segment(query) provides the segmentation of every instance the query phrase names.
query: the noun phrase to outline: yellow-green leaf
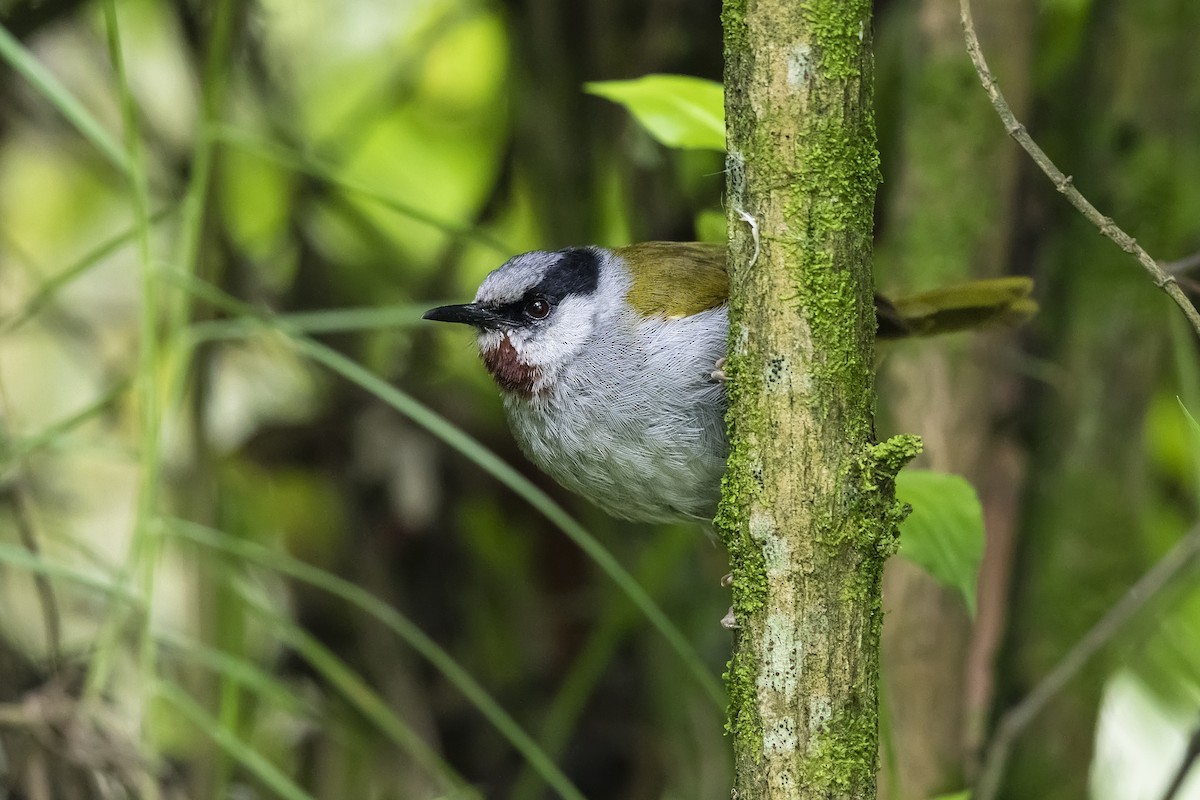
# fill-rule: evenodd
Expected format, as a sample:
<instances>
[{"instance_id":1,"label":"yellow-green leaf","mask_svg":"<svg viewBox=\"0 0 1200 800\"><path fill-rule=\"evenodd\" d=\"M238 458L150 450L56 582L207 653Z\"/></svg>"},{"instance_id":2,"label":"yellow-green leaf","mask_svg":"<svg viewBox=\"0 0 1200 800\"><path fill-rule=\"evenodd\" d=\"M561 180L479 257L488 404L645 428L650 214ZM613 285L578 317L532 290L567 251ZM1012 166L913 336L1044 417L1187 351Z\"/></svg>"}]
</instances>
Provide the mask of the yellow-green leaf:
<instances>
[{"instance_id":1,"label":"yellow-green leaf","mask_svg":"<svg viewBox=\"0 0 1200 800\"><path fill-rule=\"evenodd\" d=\"M664 145L675 148L725 151L725 132L723 88L720 83L690 76L657 74L632 80L595 82L585 84L586 91L624 105L651 135Z\"/></svg>"},{"instance_id":2,"label":"yellow-green leaf","mask_svg":"<svg viewBox=\"0 0 1200 800\"><path fill-rule=\"evenodd\" d=\"M984 547L984 526L981 506L973 487L962 476L925 470L904 470L896 478L897 499L912 506L912 512L901 525L899 554L925 569L941 584L956 589L961 593L972 616L975 612L977 579Z\"/></svg>"}]
</instances>

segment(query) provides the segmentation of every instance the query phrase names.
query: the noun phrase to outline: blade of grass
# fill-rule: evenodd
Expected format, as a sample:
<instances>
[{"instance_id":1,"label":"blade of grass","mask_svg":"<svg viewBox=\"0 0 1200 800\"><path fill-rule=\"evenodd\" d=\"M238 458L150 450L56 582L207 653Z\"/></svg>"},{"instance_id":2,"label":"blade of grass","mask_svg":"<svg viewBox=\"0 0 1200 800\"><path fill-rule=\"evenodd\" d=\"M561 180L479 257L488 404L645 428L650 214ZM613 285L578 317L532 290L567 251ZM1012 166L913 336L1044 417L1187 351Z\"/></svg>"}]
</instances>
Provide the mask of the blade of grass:
<instances>
[{"instance_id":1,"label":"blade of grass","mask_svg":"<svg viewBox=\"0 0 1200 800\"><path fill-rule=\"evenodd\" d=\"M220 118L226 95L230 53L233 35L233 10L231 0L218 0L212 16L212 26L201 76L200 118L191 158L188 182L181 207L181 228L176 263L177 269L190 274L196 272L212 175L214 140L212 133ZM172 308L171 330L181 330L188 320L190 313L190 298L185 293Z\"/></svg>"},{"instance_id":2,"label":"blade of grass","mask_svg":"<svg viewBox=\"0 0 1200 800\"><path fill-rule=\"evenodd\" d=\"M279 331L291 337L296 348L374 395L457 450L529 503L569 537L609 576L668 642L696 681L720 711L724 711L726 700L724 688L675 625L607 549L537 486L479 443L428 408L350 359L323 345L286 328L284 324L254 308L231 297L216 287L190 276L168 273L168 277L204 299L228 312L259 320L266 329Z\"/></svg>"},{"instance_id":3,"label":"blade of grass","mask_svg":"<svg viewBox=\"0 0 1200 800\"><path fill-rule=\"evenodd\" d=\"M497 239L470 226L442 219L366 183L341 174L336 166L304 153L298 152L258 138L229 126L220 126L214 130L214 135L222 142L275 163L294 172L311 176L338 188L372 200L389 209L454 237L473 241L488 247L503 255L512 254L512 249Z\"/></svg>"},{"instance_id":4,"label":"blade of grass","mask_svg":"<svg viewBox=\"0 0 1200 800\"><path fill-rule=\"evenodd\" d=\"M96 119L6 28L0 25L0 56L19 74L23 77L81 133L83 137L99 150L113 166L123 173L130 174L134 168L129 155Z\"/></svg>"},{"instance_id":5,"label":"blade of grass","mask_svg":"<svg viewBox=\"0 0 1200 800\"><path fill-rule=\"evenodd\" d=\"M240 591L243 602L270 622L272 632L279 636L282 643L294 650L333 687L354 708L442 783L445 788L452 790L458 795L478 796L466 781L459 775L401 718L393 712L387 702L364 681L341 659L291 620L279 615L248 592Z\"/></svg>"},{"instance_id":6,"label":"blade of grass","mask_svg":"<svg viewBox=\"0 0 1200 800\"><path fill-rule=\"evenodd\" d=\"M188 665L198 665L210 670L254 692L260 697L285 710L300 713L311 719L319 719L321 712L316 703L292 691L281 681L248 660L208 646L175 632L159 630L155 632L155 639L163 648L187 659Z\"/></svg>"},{"instance_id":7,"label":"blade of grass","mask_svg":"<svg viewBox=\"0 0 1200 800\"><path fill-rule=\"evenodd\" d=\"M392 711L385 701L365 684L335 655L289 621L284 621L260 603L249 603L257 613L273 621L272 632L281 633L281 642L294 650L332 685L354 710L372 722L441 782L453 798L479 798L478 793ZM262 698L280 707L322 724L328 724L327 712L311 700L292 691L279 680L247 660L207 646L179 634L159 631L156 635L159 644L186 656L190 661L212 670L239 687L254 691ZM231 730L228 725L215 721L227 730Z\"/></svg>"},{"instance_id":8,"label":"blade of grass","mask_svg":"<svg viewBox=\"0 0 1200 800\"><path fill-rule=\"evenodd\" d=\"M376 376L365 368L333 350L311 340L297 337L292 340L298 350L370 392L465 455L474 463L494 476L551 521L581 548L595 564L613 580L668 642L700 685L720 709L725 710L725 691L684 636L640 585L607 549L546 494L512 467L476 441L428 408Z\"/></svg>"},{"instance_id":9,"label":"blade of grass","mask_svg":"<svg viewBox=\"0 0 1200 800\"><path fill-rule=\"evenodd\" d=\"M397 610L356 585L330 573L258 544L226 535L220 531L184 520L170 520L167 530L170 534L219 551L316 587L337 597L370 615L395 633L446 677L543 776L563 797L582 798L569 781L529 736L471 675L416 625Z\"/></svg>"},{"instance_id":10,"label":"blade of grass","mask_svg":"<svg viewBox=\"0 0 1200 800\"><path fill-rule=\"evenodd\" d=\"M538 732L538 741L551 757L558 759L565 750L578 719L621 643L636 623L636 609L622 593L610 591L610 596L601 617L577 655L543 719ZM652 590L662 586L675 571L681 557L691 545L692 537L680 536L673 530L670 535L657 536L649 543L639 559L636 574L640 584ZM525 764L518 776L510 796L512 800L536 800L542 795L543 785L538 775Z\"/></svg>"},{"instance_id":11,"label":"blade of grass","mask_svg":"<svg viewBox=\"0 0 1200 800\"><path fill-rule=\"evenodd\" d=\"M400 745L408 749L411 744L406 737L416 743L411 750L419 763L445 778L448 785L461 789L467 783L410 731L397 733L404 726L380 698L362 683L353 685L354 675L327 650L309 659L351 702L364 716L374 721ZM154 631L154 640L164 647L184 653L191 662L199 664L257 691L260 695L284 708L300 710L310 717L317 717L319 712L310 701L291 692L279 681L248 661L214 649L174 632ZM85 589L140 605L140 598L127 588L63 564L51 561L18 547L0 543L0 563L57 580L62 580ZM315 652L287 635L283 640L307 658ZM345 680L338 670L349 674L350 680ZM304 635L296 631L288 631L298 637Z\"/></svg>"},{"instance_id":12,"label":"blade of grass","mask_svg":"<svg viewBox=\"0 0 1200 800\"><path fill-rule=\"evenodd\" d=\"M3 463L8 464L18 462L32 454L54 443L62 437L84 423L97 416L129 389L130 384L127 379L111 389L95 401L74 414L49 426L36 434L16 439L10 448L3 453Z\"/></svg>"},{"instance_id":13,"label":"blade of grass","mask_svg":"<svg viewBox=\"0 0 1200 800\"><path fill-rule=\"evenodd\" d=\"M149 192L136 106L126 71L116 0L104 2L105 27L124 127L129 180L135 219L136 240L140 270L142 307L139 322L139 347L135 384L139 390L139 457L141 466L132 536L121 580L136 580L139 591L149 604L153 596L159 540L151 531L158 510L161 464L160 346L158 324L160 290L150 251ZM96 701L106 689L129 609L116 604L111 609L90 663L84 689L85 701ZM143 694L143 708L149 708L150 694L155 684L156 652L150 628L150 613L138 617L138 660L141 673L138 686ZM148 758L154 759L153 742L144 716L137 721L142 746ZM147 773L141 789L150 800L158 796L158 783Z\"/></svg>"},{"instance_id":14,"label":"blade of grass","mask_svg":"<svg viewBox=\"0 0 1200 800\"><path fill-rule=\"evenodd\" d=\"M277 795L288 800L316 800L292 781L276 766L212 717L189 695L179 687L168 682L158 681L152 685L154 693L172 706L195 727L211 739L227 755L239 763Z\"/></svg>"},{"instance_id":15,"label":"blade of grass","mask_svg":"<svg viewBox=\"0 0 1200 800\"><path fill-rule=\"evenodd\" d=\"M106 258L134 240L140 229L135 225L101 243L72 264L43 282L35 295L18 311L0 324L0 330L6 333L16 330L42 311L52 300L57 292L99 264ZM169 217L174 209L168 208L157 211L151 215L149 221L151 225L155 225Z\"/></svg>"},{"instance_id":16,"label":"blade of grass","mask_svg":"<svg viewBox=\"0 0 1200 800\"><path fill-rule=\"evenodd\" d=\"M65 581L83 588L123 602L139 609L143 607L141 598L126 586L88 573L79 569L50 560L41 555L35 554L22 547L18 547L0 542L0 563L57 580Z\"/></svg>"},{"instance_id":17,"label":"blade of grass","mask_svg":"<svg viewBox=\"0 0 1200 800\"><path fill-rule=\"evenodd\" d=\"M174 267L185 274L196 274L200 268L199 258L203 241L213 173L215 144L211 132L223 113L227 95L235 17L233 0L217 0L212 6L200 79L201 91L197 132L194 137L186 187L181 207L181 222ZM224 585L218 585L203 613L209 618L203 628L213 633L217 645L231 647L244 639L241 627L244 614ZM172 298L166 308L166 335L172 343L180 341L192 315L192 296L184 291ZM182 407L190 372L188 365L193 349L178 348L175 367L166 378L168 408ZM237 730L242 700L241 688L222 677L218 686L220 724L231 730ZM231 771L228 761L216 763L209 789L215 798L228 794ZM189 410L196 442L207 441L205 416L194 405ZM201 363L195 372L196 396L204 395L205 372ZM206 576L200 576L202 590L208 591ZM220 269L218 261L213 269Z\"/></svg>"},{"instance_id":18,"label":"blade of grass","mask_svg":"<svg viewBox=\"0 0 1200 800\"><path fill-rule=\"evenodd\" d=\"M397 716L380 696L363 683L340 659L289 621L285 621L258 602L253 602L253 610L273 622L272 631L281 634L281 642L296 651L335 688L355 711L374 723L398 745L412 755L417 764L424 767L458 798L477 798L478 794L464 779ZM246 659L207 646L180 634L159 631L155 637L161 645L187 657L190 661L212 670L239 687L254 691L262 698L284 709L302 714L313 721L327 723L325 712L318 704L292 691L282 682ZM227 724L221 723L226 729L231 730Z\"/></svg>"}]
</instances>

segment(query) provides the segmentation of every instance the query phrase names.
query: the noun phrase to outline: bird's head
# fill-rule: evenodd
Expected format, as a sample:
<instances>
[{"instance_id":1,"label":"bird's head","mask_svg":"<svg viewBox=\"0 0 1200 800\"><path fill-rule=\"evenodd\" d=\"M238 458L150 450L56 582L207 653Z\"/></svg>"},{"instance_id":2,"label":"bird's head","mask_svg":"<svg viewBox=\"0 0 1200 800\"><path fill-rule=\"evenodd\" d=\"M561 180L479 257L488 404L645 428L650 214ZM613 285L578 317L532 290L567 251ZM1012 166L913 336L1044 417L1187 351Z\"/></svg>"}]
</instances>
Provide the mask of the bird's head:
<instances>
[{"instance_id":1,"label":"bird's head","mask_svg":"<svg viewBox=\"0 0 1200 800\"><path fill-rule=\"evenodd\" d=\"M516 256L488 275L471 303L437 307L425 313L424 319L468 324L476 327L481 355L489 371L504 391L531 398L548 390L564 368L583 351L594 334L603 312L612 306L600 301L607 296L619 301L626 292L617 284L621 277L611 251L593 246L548 252L536 251Z\"/></svg>"}]
</instances>

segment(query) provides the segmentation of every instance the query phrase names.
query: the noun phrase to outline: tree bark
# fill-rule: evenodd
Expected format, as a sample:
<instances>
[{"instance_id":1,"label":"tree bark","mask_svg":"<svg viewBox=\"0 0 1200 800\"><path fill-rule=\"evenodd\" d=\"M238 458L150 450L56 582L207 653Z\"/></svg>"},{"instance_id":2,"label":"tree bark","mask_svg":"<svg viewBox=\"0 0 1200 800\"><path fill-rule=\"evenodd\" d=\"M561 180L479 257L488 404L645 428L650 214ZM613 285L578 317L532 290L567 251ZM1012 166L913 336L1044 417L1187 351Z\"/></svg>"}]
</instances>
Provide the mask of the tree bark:
<instances>
[{"instance_id":1,"label":"tree bark","mask_svg":"<svg viewBox=\"0 0 1200 800\"><path fill-rule=\"evenodd\" d=\"M874 320L871 269L872 211L879 176L872 107L870 0L726 0L723 13L726 52L727 180L731 273L729 374L731 451L717 525L731 555L737 636L727 676L735 754L736 798L874 798L878 739L877 699L881 568L895 546L895 527L902 513L894 501L893 476L921 446L913 436L874 445Z\"/></svg>"}]
</instances>

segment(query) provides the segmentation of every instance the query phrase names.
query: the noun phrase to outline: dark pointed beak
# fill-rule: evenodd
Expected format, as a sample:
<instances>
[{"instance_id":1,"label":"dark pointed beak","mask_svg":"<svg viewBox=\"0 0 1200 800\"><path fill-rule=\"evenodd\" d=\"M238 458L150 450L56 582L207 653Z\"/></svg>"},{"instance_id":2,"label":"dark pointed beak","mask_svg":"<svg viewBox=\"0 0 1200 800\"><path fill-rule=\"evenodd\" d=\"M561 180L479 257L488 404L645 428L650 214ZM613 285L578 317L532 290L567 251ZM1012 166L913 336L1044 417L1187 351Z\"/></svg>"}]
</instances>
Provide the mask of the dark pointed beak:
<instances>
[{"instance_id":1,"label":"dark pointed beak","mask_svg":"<svg viewBox=\"0 0 1200 800\"><path fill-rule=\"evenodd\" d=\"M423 315L423 319L435 321L450 322L467 324L482 328L492 328L498 325L500 317L490 310L476 303L441 306L428 311Z\"/></svg>"}]
</instances>

